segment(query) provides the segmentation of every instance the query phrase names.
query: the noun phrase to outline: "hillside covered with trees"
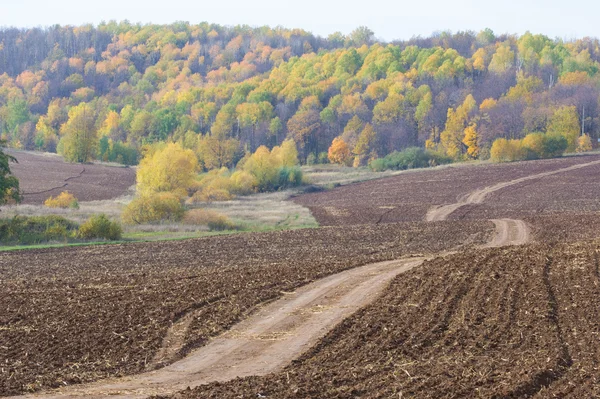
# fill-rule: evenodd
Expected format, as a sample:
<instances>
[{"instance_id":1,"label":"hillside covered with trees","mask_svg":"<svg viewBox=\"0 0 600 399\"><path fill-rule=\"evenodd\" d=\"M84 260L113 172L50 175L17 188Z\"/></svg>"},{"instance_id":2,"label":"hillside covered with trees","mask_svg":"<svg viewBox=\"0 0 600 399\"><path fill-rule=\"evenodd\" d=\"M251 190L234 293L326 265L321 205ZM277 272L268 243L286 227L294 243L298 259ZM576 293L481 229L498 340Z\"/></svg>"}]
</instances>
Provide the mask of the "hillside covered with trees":
<instances>
[{"instance_id":1,"label":"hillside covered with trees","mask_svg":"<svg viewBox=\"0 0 600 399\"><path fill-rule=\"evenodd\" d=\"M489 157L494 141L502 139L491 154L500 160L507 152L528 149L539 156L555 154L557 145L570 151L591 149L599 137L600 41L588 38L566 42L528 33L522 36L496 35L491 31L446 33L394 43L378 43L370 30L362 26L347 36L337 33L323 39L304 31L276 28L178 23L164 26L109 22L96 26L23 29L5 28L0 31L0 135L13 147L63 153L68 160L80 162L98 159L129 164L138 163L143 145L173 140L196 154L201 168L208 170L234 166L246 153L254 153L262 144L272 149L288 138L295 140L301 162L331 161L359 165L409 147L420 147L456 160ZM544 142L546 136L561 136L564 143Z\"/></svg>"}]
</instances>

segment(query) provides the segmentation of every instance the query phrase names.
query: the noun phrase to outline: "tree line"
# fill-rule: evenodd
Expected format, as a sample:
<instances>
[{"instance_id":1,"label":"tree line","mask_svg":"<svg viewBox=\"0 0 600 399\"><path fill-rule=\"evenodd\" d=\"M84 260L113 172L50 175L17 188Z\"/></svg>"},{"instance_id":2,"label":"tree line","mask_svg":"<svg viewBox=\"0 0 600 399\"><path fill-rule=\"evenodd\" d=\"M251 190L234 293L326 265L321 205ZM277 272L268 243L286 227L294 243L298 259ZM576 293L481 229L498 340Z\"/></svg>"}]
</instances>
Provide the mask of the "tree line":
<instances>
[{"instance_id":1,"label":"tree line","mask_svg":"<svg viewBox=\"0 0 600 399\"><path fill-rule=\"evenodd\" d=\"M97 159L132 164L137 163L144 145L171 140L194 152L202 169L230 168L263 145L271 149L289 139L295 140L301 162L338 161L358 166L407 148L420 147L457 159L489 158L495 140L521 140L531 134L561 134L567 141L567 150L576 150L580 136L586 136L585 149L598 143L600 41L588 38L566 41L533 34L496 36L490 29L479 32L438 33L430 37L390 43L378 42L369 28L361 27L348 35L338 33L322 38L305 31L278 28L179 23L168 25L147 25L110 22L95 26L0 30L0 135L14 147L60 152L69 160L81 162Z\"/></svg>"}]
</instances>

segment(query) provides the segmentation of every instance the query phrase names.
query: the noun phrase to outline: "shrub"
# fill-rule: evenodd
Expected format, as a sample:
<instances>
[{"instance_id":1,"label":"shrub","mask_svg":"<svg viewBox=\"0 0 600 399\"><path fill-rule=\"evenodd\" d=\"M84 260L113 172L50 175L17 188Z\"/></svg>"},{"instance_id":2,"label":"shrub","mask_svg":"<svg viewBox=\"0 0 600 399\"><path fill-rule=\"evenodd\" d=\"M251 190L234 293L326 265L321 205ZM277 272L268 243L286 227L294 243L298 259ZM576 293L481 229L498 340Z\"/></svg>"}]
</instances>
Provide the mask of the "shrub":
<instances>
[{"instance_id":1,"label":"shrub","mask_svg":"<svg viewBox=\"0 0 600 399\"><path fill-rule=\"evenodd\" d=\"M276 189L280 189L285 188L298 186L303 183L303 173L299 167L289 167L285 166L278 169L278 181L274 185Z\"/></svg>"},{"instance_id":2,"label":"shrub","mask_svg":"<svg viewBox=\"0 0 600 399\"><path fill-rule=\"evenodd\" d=\"M124 209L122 216L122 221L127 224L139 224L153 222L167 221L176 222L182 219L184 212L184 208L178 196L172 193L165 192L142 195L134 200Z\"/></svg>"},{"instance_id":3,"label":"shrub","mask_svg":"<svg viewBox=\"0 0 600 399\"><path fill-rule=\"evenodd\" d=\"M424 168L452 162L450 157L432 151L426 150L416 147L410 147L400 152L396 151L383 158L376 159L370 162L369 166L373 171L396 170L402 170L418 168Z\"/></svg>"},{"instance_id":4,"label":"shrub","mask_svg":"<svg viewBox=\"0 0 600 399\"><path fill-rule=\"evenodd\" d=\"M309 167L310 166L317 164L317 156L313 153L312 152L307 156L306 163Z\"/></svg>"},{"instance_id":5,"label":"shrub","mask_svg":"<svg viewBox=\"0 0 600 399\"><path fill-rule=\"evenodd\" d=\"M526 159L536 159L545 157L544 150L545 135L542 133L531 133L526 136L522 141L522 145L527 152Z\"/></svg>"},{"instance_id":6,"label":"shrub","mask_svg":"<svg viewBox=\"0 0 600 399\"><path fill-rule=\"evenodd\" d=\"M320 152L318 156L318 163L321 164L327 164L329 163L328 154L327 152Z\"/></svg>"},{"instance_id":7,"label":"shrub","mask_svg":"<svg viewBox=\"0 0 600 399\"><path fill-rule=\"evenodd\" d=\"M226 216L212 210L198 209L193 209L186 212L183 219L183 223L195 225L206 225L212 231L234 230L237 226L232 222Z\"/></svg>"},{"instance_id":8,"label":"shrub","mask_svg":"<svg viewBox=\"0 0 600 399\"><path fill-rule=\"evenodd\" d=\"M226 201L233 199L233 195L226 189L220 188L213 186L208 186L197 192L192 196L191 201L187 201L192 204L201 202L205 202L209 203L211 202Z\"/></svg>"},{"instance_id":9,"label":"shrub","mask_svg":"<svg viewBox=\"0 0 600 399\"><path fill-rule=\"evenodd\" d=\"M550 135L546 134L545 136L543 148L543 158L549 158L562 156L567 150L568 146L568 142L567 138L561 135Z\"/></svg>"},{"instance_id":10,"label":"shrub","mask_svg":"<svg viewBox=\"0 0 600 399\"><path fill-rule=\"evenodd\" d=\"M494 142L490 151L490 158L496 162L509 162L521 160L525 160L549 158L562 156L567 149L568 145L567 139L562 135L538 133L531 133L521 140L514 140L498 139Z\"/></svg>"},{"instance_id":11,"label":"shrub","mask_svg":"<svg viewBox=\"0 0 600 399\"><path fill-rule=\"evenodd\" d=\"M511 162L515 161L524 160L527 158L527 150L523 146L522 140L509 140L501 138L494 141L491 148L490 153L490 159L495 162Z\"/></svg>"},{"instance_id":12,"label":"shrub","mask_svg":"<svg viewBox=\"0 0 600 399\"><path fill-rule=\"evenodd\" d=\"M231 191L235 194L242 195L246 195L255 192L256 182L256 178L251 174L247 172L242 170L238 170L233 173L230 178L231 187Z\"/></svg>"},{"instance_id":13,"label":"shrub","mask_svg":"<svg viewBox=\"0 0 600 399\"><path fill-rule=\"evenodd\" d=\"M50 196L44 203L45 206L52 208L59 208L68 209L66 208L79 209L79 204L77 198L72 194L67 191L64 191L54 198L54 197Z\"/></svg>"},{"instance_id":14,"label":"shrub","mask_svg":"<svg viewBox=\"0 0 600 399\"><path fill-rule=\"evenodd\" d=\"M67 241L75 236L78 225L60 216L52 215L46 216L37 216L33 217L17 216L11 219L0 220L0 242L4 244L13 243L25 245L36 244L53 241Z\"/></svg>"},{"instance_id":15,"label":"shrub","mask_svg":"<svg viewBox=\"0 0 600 399\"><path fill-rule=\"evenodd\" d=\"M592 149L592 142L590 136L586 134L584 134L578 138L578 145L576 150L578 153L591 151Z\"/></svg>"},{"instance_id":16,"label":"shrub","mask_svg":"<svg viewBox=\"0 0 600 399\"><path fill-rule=\"evenodd\" d=\"M95 239L118 240L122 237L122 227L116 222L109 220L107 216L103 214L99 215L95 215L91 217L84 223L79 228L78 236L83 239Z\"/></svg>"},{"instance_id":17,"label":"shrub","mask_svg":"<svg viewBox=\"0 0 600 399\"><path fill-rule=\"evenodd\" d=\"M255 153L251 155L243 165L243 170L255 176L257 189L259 191L269 191L274 189L273 184L277 179L278 171L278 167L282 165L277 158L278 157L272 155L268 148L264 146L260 146Z\"/></svg>"}]
</instances>

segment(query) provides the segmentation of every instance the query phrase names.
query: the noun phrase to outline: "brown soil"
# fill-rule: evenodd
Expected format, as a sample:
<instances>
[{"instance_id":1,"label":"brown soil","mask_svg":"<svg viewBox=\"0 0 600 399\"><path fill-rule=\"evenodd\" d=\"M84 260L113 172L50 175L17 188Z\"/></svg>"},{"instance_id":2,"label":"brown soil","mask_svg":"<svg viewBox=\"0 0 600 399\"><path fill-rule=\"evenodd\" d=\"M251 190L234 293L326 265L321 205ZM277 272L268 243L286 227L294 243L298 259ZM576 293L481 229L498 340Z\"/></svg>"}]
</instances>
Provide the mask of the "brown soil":
<instances>
[{"instance_id":1,"label":"brown soil","mask_svg":"<svg viewBox=\"0 0 600 399\"><path fill-rule=\"evenodd\" d=\"M375 299L387 283L396 276L422 264L423 259L410 259L371 264L339 273L304 287L266 306L254 315L183 359L159 370L121 379L63 389L41 395L45 398L74 398L81 397L100 398L105 397L142 398L152 394L171 394L189 387L216 381L227 381L242 377L266 375L280 370L311 347L330 330L347 317ZM185 334L197 312L189 313L169 329L161 347L150 366L158 365L176 355L185 342ZM504 219L494 221L497 231L485 247L525 244L529 238L529 229L523 221ZM446 218L447 214L442 212L436 219Z\"/></svg>"},{"instance_id":2,"label":"brown soil","mask_svg":"<svg viewBox=\"0 0 600 399\"><path fill-rule=\"evenodd\" d=\"M144 367L151 368L189 353L191 349L207 342L207 337L232 326L230 331L167 367L141 375L55 391L43 396L102 397L106 396L143 397L149 394L167 393L206 382L234 380L226 383L215 382L181 393L176 397L297 397L402 397L407 396L430 397L524 397L556 391L561 396L575 392L571 384L563 384L577 359L569 351L558 306L558 287L553 285L551 273L552 259L569 253L570 248L528 247L520 250L495 247L524 243L530 239L530 229L539 234L539 225L506 218L493 219L497 231L482 251L466 251L434 260L404 276L395 277L422 262L418 260L378 263L340 273L307 286L290 295L287 287L295 288L307 281L295 278L296 284L279 284L286 272L276 276L266 286L277 287L277 294L257 296L252 281L261 281L260 293L269 277L262 274L273 271L274 252L260 259L267 267L253 273L247 265L236 269L235 274L243 270L249 274L251 288L203 300L210 305L218 303L213 319L219 327L198 338L198 331L210 318L203 305L192 305L175 317L170 316L172 328L160 330L151 353L154 360L144 361ZM343 254L340 258L341 270L347 269L350 258L376 258L382 254L381 235L376 237L387 217L398 210L398 206L379 205L374 224L336 229L318 229L301 239L307 251L283 250L286 262L301 262L292 268L296 274L298 266L311 271L319 278L332 273L315 272L311 269L328 255L327 263L334 260L337 246ZM491 184L430 210L428 220L443 220L509 187L595 166L600 161L581 158L575 161L536 163L535 172ZM449 238L450 231L440 232L449 222L414 226L417 230L405 235L403 246L425 238L413 234L435 231L429 246L440 246L440 235ZM596 381L593 356L567 378L588 386ZM259 304L281 296L285 298L274 302L234 327L235 319L218 319L236 313L238 320L245 318ZM374 299L389 280L395 281L381 299L347 319L343 319ZM352 216L348 208L323 207L339 221ZM337 323L335 328L311 350L281 372L282 367L312 346ZM211 270L212 280L229 287L236 284L221 278L225 271ZM188 287L184 299L201 292L211 292L205 287ZM333 238L337 231L352 235L353 239L340 242ZM245 243L236 250L246 256L250 246ZM278 252L289 246L270 241ZM570 255L561 261L571 268L573 259ZM237 255L235 250L227 254L228 262ZM241 303L247 306L245 311L235 313ZM140 295L138 283L133 283L135 294ZM388 225L387 234L399 225ZM575 285L581 276L570 276ZM179 291L170 283L170 294ZM320 253L320 243L329 243ZM589 339L597 333L590 327ZM455 229L462 222L451 222ZM393 336L393 346L386 340ZM164 310L164 302L156 307Z\"/></svg>"},{"instance_id":3,"label":"brown soil","mask_svg":"<svg viewBox=\"0 0 600 399\"><path fill-rule=\"evenodd\" d=\"M600 165L600 160L574 165L564 168L535 174L508 181L498 183L492 186L485 187L474 191L465 196L463 199L456 203L441 206L432 208L426 215L425 219L428 221L433 221L446 220L454 212L460 208L469 205L478 204L482 204L487 196L497 191L529 181L543 178L554 175L568 172L598 165ZM547 186L547 182L542 183Z\"/></svg>"},{"instance_id":4,"label":"brown soil","mask_svg":"<svg viewBox=\"0 0 600 399\"><path fill-rule=\"evenodd\" d=\"M80 201L107 200L122 196L135 182L135 170L131 168L90 164L75 164L67 163L58 155L16 151L12 150L8 152L17 159L19 163L10 163L12 173L20 180L20 187L23 193L23 203L41 205L48 197L57 195L64 191L69 191Z\"/></svg>"},{"instance_id":5,"label":"brown soil","mask_svg":"<svg viewBox=\"0 0 600 399\"><path fill-rule=\"evenodd\" d=\"M488 222L441 222L432 224L414 223L315 229L259 234L246 234L184 241L39 250L0 253L0 302L4 305L0 317L0 394L7 395L142 372L155 359L170 327L193 312L194 316L186 331L183 346L180 341L168 351L167 362L182 357L250 315L259 304L279 298L307 283L357 266L399 258L411 254L431 254L486 242L490 235L492 224Z\"/></svg>"},{"instance_id":6,"label":"brown soil","mask_svg":"<svg viewBox=\"0 0 600 399\"><path fill-rule=\"evenodd\" d=\"M359 397L366 398L452 398L475 397L495 398L554 397L586 398L600 396L600 373L597 368L600 351L597 341L600 331L600 278L598 274L598 243L551 246L540 245L471 251L429 261L422 266L397 277L381 298L341 323L309 352L280 372L262 377L250 377L223 383L213 383L177 394L173 398L220 398L259 397L278 398L301 397L337 398Z\"/></svg>"},{"instance_id":7,"label":"brown soil","mask_svg":"<svg viewBox=\"0 0 600 399\"><path fill-rule=\"evenodd\" d=\"M376 298L392 278L422 263L422 259L409 259L372 264L343 272L317 281L286 295L281 299L263 307L251 317L235 326L228 332L212 340L205 346L180 361L156 371L122 379L63 389L42 397L47 398L100 398L104 397L143 398L151 394L173 393L186 388L214 381L225 381L252 375L263 375L280 370L311 347L338 323Z\"/></svg>"},{"instance_id":8,"label":"brown soil","mask_svg":"<svg viewBox=\"0 0 600 399\"><path fill-rule=\"evenodd\" d=\"M392 177L345 186L323 192L307 194L296 197L294 201L309 208L319 223L324 226L341 225L394 223L395 222L423 220L432 207L459 203L466 194L484 188L506 183L530 176L564 169L574 165L586 164L600 160L598 155L523 162L507 164L488 164L438 169L429 169L412 171ZM563 191L564 186L552 184L556 181L562 181L562 176L581 175L580 181L586 179L594 188L595 198L590 192L587 210L600 211L600 185L594 183L593 178L600 166L596 164L576 170L566 171L534 180L525 181L490 194L482 205L473 205L484 208L495 203L495 194L506 194L504 203L510 211L478 215L469 218L476 219L497 219L527 216L522 213L511 212L520 207L522 201L514 201L512 194L520 185L537 184L544 187L545 198L538 197L538 203L547 204L554 198L571 198L562 202L562 209L576 209L577 195L587 188L583 183L577 191ZM467 214L472 206L465 206L451 215L452 219L459 218L461 214ZM525 199L527 195L538 195L524 188L521 198Z\"/></svg>"}]
</instances>

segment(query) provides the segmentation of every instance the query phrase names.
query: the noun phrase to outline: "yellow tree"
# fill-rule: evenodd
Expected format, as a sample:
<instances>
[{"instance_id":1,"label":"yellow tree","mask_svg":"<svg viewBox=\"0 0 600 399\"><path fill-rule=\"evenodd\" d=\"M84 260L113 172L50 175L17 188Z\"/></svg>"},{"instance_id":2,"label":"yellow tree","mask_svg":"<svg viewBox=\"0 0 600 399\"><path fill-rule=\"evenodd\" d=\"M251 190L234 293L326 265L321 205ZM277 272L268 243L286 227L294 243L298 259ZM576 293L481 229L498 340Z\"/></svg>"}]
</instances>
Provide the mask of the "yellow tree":
<instances>
[{"instance_id":1,"label":"yellow tree","mask_svg":"<svg viewBox=\"0 0 600 399\"><path fill-rule=\"evenodd\" d=\"M355 157L354 163L354 167L362 166L366 164L366 161L370 158L372 159L377 157L375 150L375 146L377 138L376 133L371 124L366 124L359 137L356 145L353 150Z\"/></svg>"},{"instance_id":2,"label":"yellow tree","mask_svg":"<svg viewBox=\"0 0 600 399\"><path fill-rule=\"evenodd\" d=\"M266 191L275 180L278 168L277 159L274 157L266 146L260 146L255 153L250 156L243 165L242 169L251 174L256 178L257 188L261 191Z\"/></svg>"},{"instance_id":3,"label":"yellow tree","mask_svg":"<svg viewBox=\"0 0 600 399\"><path fill-rule=\"evenodd\" d=\"M104 137L105 136L110 138L116 140L120 139L119 135L120 117L119 113L111 110L107 115L103 123L102 127L99 131L100 136Z\"/></svg>"},{"instance_id":4,"label":"yellow tree","mask_svg":"<svg viewBox=\"0 0 600 399\"><path fill-rule=\"evenodd\" d=\"M280 166L290 167L298 164L298 153L296 145L294 141L290 139L287 139L279 146L274 147L271 152L277 161Z\"/></svg>"},{"instance_id":5,"label":"yellow tree","mask_svg":"<svg viewBox=\"0 0 600 399\"><path fill-rule=\"evenodd\" d=\"M235 139L219 139L213 136L207 135L199 139L197 150L198 157L201 161L204 167L209 170L216 169L220 169L223 167L232 167L236 152L240 149L240 142Z\"/></svg>"},{"instance_id":6,"label":"yellow tree","mask_svg":"<svg viewBox=\"0 0 600 399\"><path fill-rule=\"evenodd\" d=\"M513 66L515 58L515 54L511 49L509 43L503 43L497 47L495 54L493 55L490 63L488 67L488 71L498 74L502 74L508 71Z\"/></svg>"},{"instance_id":7,"label":"yellow tree","mask_svg":"<svg viewBox=\"0 0 600 399\"><path fill-rule=\"evenodd\" d=\"M333 141L328 151L328 158L330 162L344 165L349 166L352 161L351 153L348 146L342 138L338 137L333 140Z\"/></svg>"},{"instance_id":8,"label":"yellow tree","mask_svg":"<svg viewBox=\"0 0 600 399\"><path fill-rule=\"evenodd\" d=\"M60 151L67 161L72 162L90 162L96 155L98 144L97 132L95 126L95 110L88 104L82 103L69 111L69 119L61 128L62 139L60 145Z\"/></svg>"},{"instance_id":9,"label":"yellow tree","mask_svg":"<svg viewBox=\"0 0 600 399\"><path fill-rule=\"evenodd\" d=\"M445 129L440 135L440 143L446 154L453 158L458 159L462 156L464 152L463 141L466 127L468 126L470 113L476 109L476 103L472 95L469 94L463 103L455 110L451 108L448 109L447 119Z\"/></svg>"},{"instance_id":10,"label":"yellow tree","mask_svg":"<svg viewBox=\"0 0 600 399\"><path fill-rule=\"evenodd\" d=\"M562 136L566 138L568 143L567 152L572 152L576 151L578 143L578 139L580 131L580 126L578 113L575 106L563 106L555 111L551 118L547 127L547 134L557 136Z\"/></svg>"},{"instance_id":11,"label":"yellow tree","mask_svg":"<svg viewBox=\"0 0 600 399\"><path fill-rule=\"evenodd\" d=\"M159 148L154 151L150 151L142 160L138 168L137 177L137 190L142 195L147 195L158 192L171 192L182 197L187 195L187 190L192 186L197 170L198 163L196 156L193 151L183 148L179 143L169 143L163 148Z\"/></svg>"},{"instance_id":12,"label":"yellow tree","mask_svg":"<svg viewBox=\"0 0 600 399\"><path fill-rule=\"evenodd\" d=\"M478 126L474 123L465 128L464 135L463 144L467 146L467 154L469 158L474 159L478 158L479 155L478 136L476 128Z\"/></svg>"},{"instance_id":13,"label":"yellow tree","mask_svg":"<svg viewBox=\"0 0 600 399\"><path fill-rule=\"evenodd\" d=\"M584 152L591 151L592 149L592 142L590 136L586 134L584 134L578 138L578 141L577 152Z\"/></svg>"}]
</instances>

